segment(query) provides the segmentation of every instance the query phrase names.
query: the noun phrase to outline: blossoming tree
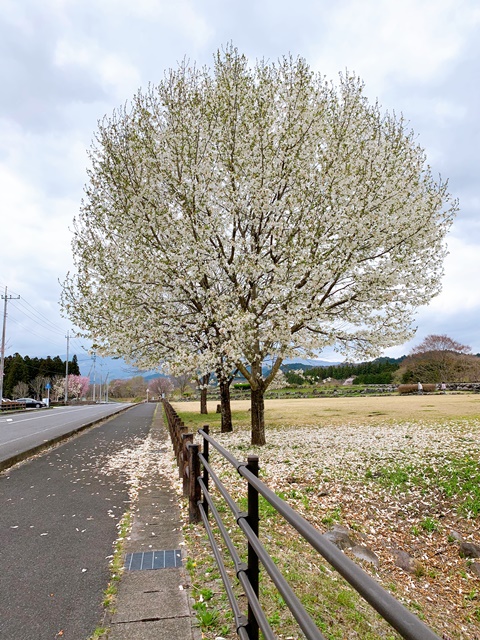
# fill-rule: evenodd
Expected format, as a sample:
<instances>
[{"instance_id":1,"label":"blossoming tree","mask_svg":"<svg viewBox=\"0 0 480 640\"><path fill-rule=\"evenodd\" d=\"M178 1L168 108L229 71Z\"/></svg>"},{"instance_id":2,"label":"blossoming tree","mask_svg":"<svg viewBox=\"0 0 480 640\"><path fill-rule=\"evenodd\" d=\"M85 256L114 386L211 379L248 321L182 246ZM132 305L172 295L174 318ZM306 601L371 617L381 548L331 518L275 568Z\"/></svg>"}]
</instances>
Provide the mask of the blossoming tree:
<instances>
[{"instance_id":1,"label":"blossoming tree","mask_svg":"<svg viewBox=\"0 0 480 640\"><path fill-rule=\"evenodd\" d=\"M445 248L444 240L456 209L444 182L433 178L424 154L401 117L385 113L366 99L361 81L353 76L341 76L337 86L312 72L303 59L284 58L277 63L258 62L253 68L233 46L217 53L213 69L197 69L184 62L158 85L137 93L131 104L101 122L93 148L85 201L75 227L73 243L76 273L66 278L62 308L106 354L128 356L143 365L155 366L160 361L207 374L223 362L227 373L235 365L251 385L252 444L264 444L264 394L287 356L316 354L330 344L342 352L368 358L410 337L415 310L439 292ZM261 365L268 359L272 367L266 372Z\"/></svg>"},{"instance_id":2,"label":"blossoming tree","mask_svg":"<svg viewBox=\"0 0 480 640\"><path fill-rule=\"evenodd\" d=\"M80 375L68 374L67 385L68 396L77 400L87 395L90 384L89 377ZM53 394L56 400L65 397L65 378L57 377L53 382Z\"/></svg>"}]
</instances>

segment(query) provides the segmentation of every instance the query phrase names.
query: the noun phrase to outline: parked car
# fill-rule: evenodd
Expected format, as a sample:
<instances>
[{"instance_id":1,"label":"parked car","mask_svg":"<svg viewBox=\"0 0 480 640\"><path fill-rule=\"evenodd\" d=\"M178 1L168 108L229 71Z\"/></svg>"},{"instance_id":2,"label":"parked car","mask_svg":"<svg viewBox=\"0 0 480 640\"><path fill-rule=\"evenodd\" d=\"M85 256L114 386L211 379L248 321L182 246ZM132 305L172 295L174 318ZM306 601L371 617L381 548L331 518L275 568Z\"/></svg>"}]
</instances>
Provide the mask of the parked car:
<instances>
[{"instance_id":1,"label":"parked car","mask_svg":"<svg viewBox=\"0 0 480 640\"><path fill-rule=\"evenodd\" d=\"M30 398L20 398L16 400L16 401L23 404L23 402L26 406L26 408L43 408L47 406L44 402Z\"/></svg>"}]
</instances>

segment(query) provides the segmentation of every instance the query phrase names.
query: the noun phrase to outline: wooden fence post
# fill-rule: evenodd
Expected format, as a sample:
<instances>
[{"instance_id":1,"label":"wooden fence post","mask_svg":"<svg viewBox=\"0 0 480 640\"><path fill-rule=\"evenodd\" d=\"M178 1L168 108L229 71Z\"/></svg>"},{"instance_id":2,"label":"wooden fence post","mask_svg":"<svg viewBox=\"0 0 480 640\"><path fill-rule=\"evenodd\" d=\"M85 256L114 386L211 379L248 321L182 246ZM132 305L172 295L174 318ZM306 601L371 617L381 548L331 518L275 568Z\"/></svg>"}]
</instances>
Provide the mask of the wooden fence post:
<instances>
[{"instance_id":1,"label":"wooden fence post","mask_svg":"<svg viewBox=\"0 0 480 640\"><path fill-rule=\"evenodd\" d=\"M193 442L193 434L183 434L182 437L183 441L182 452L182 458L181 465L183 484L183 496L185 497L189 496L189 447Z\"/></svg>"},{"instance_id":2,"label":"wooden fence post","mask_svg":"<svg viewBox=\"0 0 480 640\"><path fill-rule=\"evenodd\" d=\"M198 503L201 498L201 491L198 479L200 472L199 445L197 444L188 444L189 458L189 523L195 523L199 522L201 518Z\"/></svg>"},{"instance_id":3,"label":"wooden fence post","mask_svg":"<svg viewBox=\"0 0 480 640\"><path fill-rule=\"evenodd\" d=\"M179 471L179 479L182 479L183 475L183 459L184 455L183 450L184 441L183 440L185 434L186 436L188 429L183 425L178 428L178 448L176 454L177 464Z\"/></svg>"}]
</instances>

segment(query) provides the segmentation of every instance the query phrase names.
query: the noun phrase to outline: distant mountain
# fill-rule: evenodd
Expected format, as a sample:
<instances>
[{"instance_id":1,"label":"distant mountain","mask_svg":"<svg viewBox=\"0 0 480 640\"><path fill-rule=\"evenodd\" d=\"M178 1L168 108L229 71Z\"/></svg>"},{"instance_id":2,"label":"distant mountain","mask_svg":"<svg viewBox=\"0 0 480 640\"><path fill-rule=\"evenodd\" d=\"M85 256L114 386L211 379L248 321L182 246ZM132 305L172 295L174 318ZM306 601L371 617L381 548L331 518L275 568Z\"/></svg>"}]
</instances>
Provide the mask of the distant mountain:
<instances>
[{"instance_id":1,"label":"distant mountain","mask_svg":"<svg viewBox=\"0 0 480 640\"><path fill-rule=\"evenodd\" d=\"M390 363L401 364L401 362L408 356L404 355L398 358L386 357L385 356L376 358L376 359L372 361L375 363L384 363L388 362Z\"/></svg>"},{"instance_id":2,"label":"distant mountain","mask_svg":"<svg viewBox=\"0 0 480 640\"><path fill-rule=\"evenodd\" d=\"M168 377L167 375L162 373L157 372L153 372L145 375L141 374L139 375L143 375L143 376L146 381L150 381L159 378L164 377Z\"/></svg>"},{"instance_id":3,"label":"distant mountain","mask_svg":"<svg viewBox=\"0 0 480 640\"><path fill-rule=\"evenodd\" d=\"M96 364L96 382L100 383L100 378L104 379L107 374L110 381L116 379L128 379L137 376L142 376L147 382L166 375L155 370L140 370L130 365L126 364L124 360L116 358L103 358L97 357ZM346 365L350 365L353 363L341 362L337 361L335 362L317 359L286 359L281 366L282 371L286 372L297 369L307 370L316 367L330 367ZM371 361L377 363L390 362L399 364L406 356L398 358L381 357ZM85 371L86 368L84 363L80 364L82 375L89 375L93 383L93 373L90 359L90 371ZM269 366L264 365L263 372L268 375L270 368ZM235 379L239 381L244 380L242 375L238 374Z\"/></svg>"},{"instance_id":4,"label":"distant mountain","mask_svg":"<svg viewBox=\"0 0 480 640\"><path fill-rule=\"evenodd\" d=\"M337 366L343 363L338 362L334 362L319 360L301 360L297 361L287 361L281 365L281 369L285 372L293 370L298 370L300 369L304 371L316 367L322 367Z\"/></svg>"},{"instance_id":5,"label":"distant mountain","mask_svg":"<svg viewBox=\"0 0 480 640\"><path fill-rule=\"evenodd\" d=\"M103 357L97 356L95 364L95 379L98 384L101 378L103 381L108 374L108 381L119 379L123 380L132 378L138 376L143 376L147 381L163 375L153 370L142 370L126 363L123 359L119 358ZM94 377L93 364L93 360L91 357L85 361L80 363L81 374L89 377L92 383Z\"/></svg>"}]
</instances>

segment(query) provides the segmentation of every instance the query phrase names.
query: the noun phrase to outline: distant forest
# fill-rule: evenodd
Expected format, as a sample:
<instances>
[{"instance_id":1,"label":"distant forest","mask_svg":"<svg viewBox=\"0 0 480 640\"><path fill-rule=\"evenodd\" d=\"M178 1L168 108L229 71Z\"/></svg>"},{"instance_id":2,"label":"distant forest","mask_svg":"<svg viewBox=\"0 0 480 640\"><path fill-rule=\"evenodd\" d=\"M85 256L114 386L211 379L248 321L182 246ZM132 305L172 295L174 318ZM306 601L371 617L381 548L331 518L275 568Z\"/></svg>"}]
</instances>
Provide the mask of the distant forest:
<instances>
[{"instance_id":1,"label":"distant forest","mask_svg":"<svg viewBox=\"0 0 480 640\"><path fill-rule=\"evenodd\" d=\"M295 363L281 366L288 383L293 384L304 384L308 382L312 384L320 380L331 378L337 380L343 380L355 376L354 384L388 384L392 382L394 372L398 370L405 356L397 359L384 357L376 359L372 361L361 363L344 363L325 367L321 366L317 367ZM301 369L303 370L303 374L295 373Z\"/></svg>"},{"instance_id":2,"label":"distant forest","mask_svg":"<svg viewBox=\"0 0 480 640\"><path fill-rule=\"evenodd\" d=\"M4 373L3 396L7 398L11 397L13 389L20 382L25 383L31 387L35 379L39 377L50 381L57 377L65 377L66 369L66 361L61 359L58 355L54 357L38 358L37 357L31 358L28 356L23 357L16 352L13 356L6 356L4 363ZM72 360L69 360L68 371L69 374L80 375L79 367L76 355L73 355Z\"/></svg>"}]
</instances>

